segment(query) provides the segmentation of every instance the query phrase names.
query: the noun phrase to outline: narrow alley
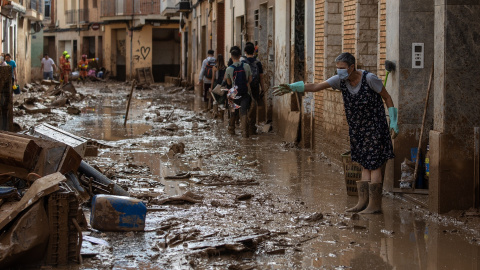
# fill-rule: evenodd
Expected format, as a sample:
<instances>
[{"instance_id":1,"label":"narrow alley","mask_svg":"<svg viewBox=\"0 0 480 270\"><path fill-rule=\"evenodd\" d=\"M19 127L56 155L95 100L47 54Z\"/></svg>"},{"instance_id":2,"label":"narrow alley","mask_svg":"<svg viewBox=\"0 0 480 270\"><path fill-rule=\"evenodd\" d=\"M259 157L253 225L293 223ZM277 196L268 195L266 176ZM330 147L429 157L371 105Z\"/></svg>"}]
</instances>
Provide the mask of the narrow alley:
<instances>
[{"instance_id":1,"label":"narrow alley","mask_svg":"<svg viewBox=\"0 0 480 270\"><path fill-rule=\"evenodd\" d=\"M34 115L25 115L16 119L21 125L33 125L39 122L58 124L59 128L77 135L91 138L101 144L98 157L90 157L85 160L113 178L133 196L147 202L147 214L144 232L101 232L90 228L84 235L105 240L105 244L93 244L84 240L82 247L83 265L70 264L67 269L475 269L479 258L478 229L480 225L478 217L450 217L433 214L391 193L384 199L382 215L345 214L344 210L355 203L355 197L347 196L343 170L325 157L284 142L274 132L263 132L249 139L228 135L225 128L227 122L209 117L202 100L183 88L155 85L153 90L135 90L128 125L123 127L125 108L129 87L122 83L92 83L76 89L87 98L75 105L83 108L81 115L64 115L57 109L54 113L59 119ZM183 142L185 153L171 154L169 146ZM190 196L186 200L170 201L164 199L185 195ZM84 213L89 221L90 208L83 206ZM180 179L168 179L185 173L191 174Z\"/></svg>"}]
</instances>

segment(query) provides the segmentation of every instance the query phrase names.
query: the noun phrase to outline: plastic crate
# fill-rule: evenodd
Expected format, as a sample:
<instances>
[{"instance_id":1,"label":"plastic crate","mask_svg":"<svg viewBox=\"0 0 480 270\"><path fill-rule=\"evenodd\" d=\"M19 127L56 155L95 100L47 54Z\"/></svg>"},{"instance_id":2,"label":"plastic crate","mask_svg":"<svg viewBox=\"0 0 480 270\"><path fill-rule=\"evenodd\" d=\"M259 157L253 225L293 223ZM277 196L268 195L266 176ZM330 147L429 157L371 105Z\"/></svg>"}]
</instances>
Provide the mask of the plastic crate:
<instances>
[{"instance_id":1,"label":"plastic crate","mask_svg":"<svg viewBox=\"0 0 480 270\"><path fill-rule=\"evenodd\" d=\"M362 169L361 165L356 162L353 162L351 159L350 151L347 152L341 155L343 163L347 195L352 196L358 196L357 186L356 182L360 180L361 180L362 174Z\"/></svg>"}]
</instances>

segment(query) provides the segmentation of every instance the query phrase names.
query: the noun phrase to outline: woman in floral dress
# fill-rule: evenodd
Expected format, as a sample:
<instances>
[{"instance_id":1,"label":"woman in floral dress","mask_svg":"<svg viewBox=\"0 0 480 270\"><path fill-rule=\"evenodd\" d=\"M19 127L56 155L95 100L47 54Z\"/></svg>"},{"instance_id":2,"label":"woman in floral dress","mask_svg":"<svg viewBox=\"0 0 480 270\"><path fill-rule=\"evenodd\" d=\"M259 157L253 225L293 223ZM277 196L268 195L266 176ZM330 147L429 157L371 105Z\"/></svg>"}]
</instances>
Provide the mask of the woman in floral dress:
<instances>
[{"instance_id":1,"label":"woman in floral dress","mask_svg":"<svg viewBox=\"0 0 480 270\"><path fill-rule=\"evenodd\" d=\"M357 182L358 194L359 199L357 205L347 210L349 212L358 212L366 214L381 212L382 190L382 172L381 168L388 159L394 158L391 136L395 137L399 131L397 123L397 108L395 108L391 97L386 90L381 80L375 75L366 71L355 69L355 57L349 53L342 53L336 58L337 74L322 83L314 84L304 84L304 82L296 82L290 85L285 84L275 87L274 95L281 95L292 92L317 92L331 87L342 91L346 116L349 127L349 131L352 160L359 163L362 167L362 180ZM390 120L390 127L387 123L383 100L388 108Z\"/></svg>"}]
</instances>

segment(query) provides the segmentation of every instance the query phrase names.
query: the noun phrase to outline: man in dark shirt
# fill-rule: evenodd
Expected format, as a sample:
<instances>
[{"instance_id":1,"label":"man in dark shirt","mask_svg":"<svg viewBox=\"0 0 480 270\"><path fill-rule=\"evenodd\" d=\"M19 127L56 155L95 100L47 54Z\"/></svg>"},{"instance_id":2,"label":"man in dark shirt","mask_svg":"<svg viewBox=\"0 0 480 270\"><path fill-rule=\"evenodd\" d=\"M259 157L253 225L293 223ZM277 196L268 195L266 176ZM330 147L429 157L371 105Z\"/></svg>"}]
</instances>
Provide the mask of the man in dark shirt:
<instances>
[{"instance_id":1,"label":"man in dark shirt","mask_svg":"<svg viewBox=\"0 0 480 270\"><path fill-rule=\"evenodd\" d=\"M250 65L250 68L252 72L252 81L250 84L252 99L252 101L248 115L249 115L249 134L256 134L256 120L258 104L263 97L263 93L265 92L265 87L263 79L263 67L261 62L254 56L255 52L255 47L253 43L249 43L245 48L246 58L244 62Z\"/></svg>"}]
</instances>

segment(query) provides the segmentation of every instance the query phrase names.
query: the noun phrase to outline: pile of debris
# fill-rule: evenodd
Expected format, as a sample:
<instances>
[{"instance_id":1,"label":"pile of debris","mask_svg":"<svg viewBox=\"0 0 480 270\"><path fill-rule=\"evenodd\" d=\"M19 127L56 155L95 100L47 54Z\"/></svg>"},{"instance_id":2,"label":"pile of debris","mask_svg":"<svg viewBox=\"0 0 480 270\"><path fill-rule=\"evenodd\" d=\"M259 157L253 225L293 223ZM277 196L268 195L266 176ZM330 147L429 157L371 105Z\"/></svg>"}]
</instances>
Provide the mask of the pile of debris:
<instances>
[{"instance_id":1,"label":"pile of debris","mask_svg":"<svg viewBox=\"0 0 480 270\"><path fill-rule=\"evenodd\" d=\"M50 113L52 108L66 107L69 114L80 114L80 109L71 105L70 103L82 101L85 97L85 96L77 92L72 83L61 85L56 81L43 80L41 83L36 83L26 84L24 88L22 89L26 96L23 97L24 100L18 99L14 105L19 109L29 114L46 113ZM17 110L16 114L24 114Z\"/></svg>"},{"instance_id":2,"label":"pile of debris","mask_svg":"<svg viewBox=\"0 0 480 270\"><path fill-rule=\"evenodd\" d=\"M145 225L146 207L140 200L127 197L129 193L82 160L86 153L95 153L95 145L84 138L71 134L47 124L41 124L23 134L0 131L0 268L16 265L42 262L53 265L75 262L81 262L82 231L87 229L87 222L80 206L85 203L92 203L92 225L94 229L126 231L143 230ZM118 207L130 207L132 211L125 214L125 208L119 211ZM96 198L99 193L105 196ZM134 205L131 200L136 200Z\"/></svg>"}]
</instances>

